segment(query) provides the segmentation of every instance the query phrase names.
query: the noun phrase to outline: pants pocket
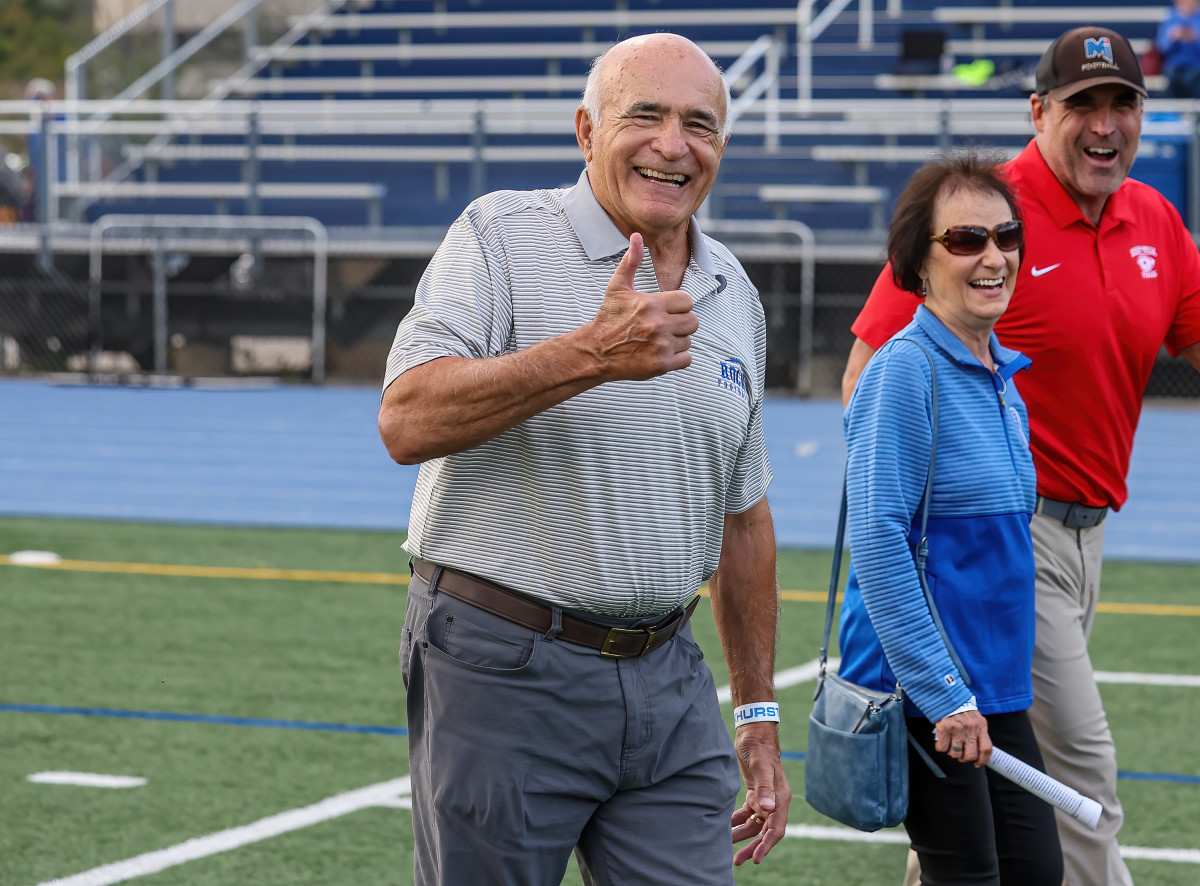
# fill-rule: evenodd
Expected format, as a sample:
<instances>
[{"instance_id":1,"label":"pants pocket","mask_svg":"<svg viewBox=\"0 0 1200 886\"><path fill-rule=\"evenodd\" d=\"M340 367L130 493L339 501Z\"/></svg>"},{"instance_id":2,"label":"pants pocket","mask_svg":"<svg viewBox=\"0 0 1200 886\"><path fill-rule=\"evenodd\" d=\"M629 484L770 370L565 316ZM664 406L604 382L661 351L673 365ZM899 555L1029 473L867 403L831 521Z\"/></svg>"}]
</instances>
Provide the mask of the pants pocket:
<instances>
[{"instance_id":1,"label":"pants pocket","mask_svg":"<svg viewBox=\"0 0 1200 886\"><path fill-rule=\"evenodd\" d=\"M444 594L438 594L434 599L425 628L426 651L464 668L481 671L517 671L526 667L532 660L537 647L538 635L528 629Z\"/></svg>"}]
</instances>

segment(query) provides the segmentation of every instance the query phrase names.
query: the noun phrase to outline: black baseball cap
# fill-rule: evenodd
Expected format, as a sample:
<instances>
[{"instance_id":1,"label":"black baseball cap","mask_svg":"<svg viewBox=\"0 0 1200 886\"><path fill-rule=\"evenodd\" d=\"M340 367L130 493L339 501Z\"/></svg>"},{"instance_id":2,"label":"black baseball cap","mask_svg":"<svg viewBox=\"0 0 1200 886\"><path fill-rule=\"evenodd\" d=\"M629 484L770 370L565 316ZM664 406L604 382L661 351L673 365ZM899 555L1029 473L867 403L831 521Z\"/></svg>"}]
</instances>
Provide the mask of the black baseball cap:
<instances>
[{"instance_id":1,"label":"black baseball cap","mask_svg":"<svg viewBox=\"0 0 1200 886\"><path fill-rule=\"evenodd\" d=\"M1094 26L1086 26L1067 31L1055 40L1043 54L1036 68L1035 89L1037 95L1060 100L1092 86L1110 83L1120 83L1131 87L1144 97L1148 95L1137 56L1126 37L1110 29Z\"/></svg>"}]
</instances>

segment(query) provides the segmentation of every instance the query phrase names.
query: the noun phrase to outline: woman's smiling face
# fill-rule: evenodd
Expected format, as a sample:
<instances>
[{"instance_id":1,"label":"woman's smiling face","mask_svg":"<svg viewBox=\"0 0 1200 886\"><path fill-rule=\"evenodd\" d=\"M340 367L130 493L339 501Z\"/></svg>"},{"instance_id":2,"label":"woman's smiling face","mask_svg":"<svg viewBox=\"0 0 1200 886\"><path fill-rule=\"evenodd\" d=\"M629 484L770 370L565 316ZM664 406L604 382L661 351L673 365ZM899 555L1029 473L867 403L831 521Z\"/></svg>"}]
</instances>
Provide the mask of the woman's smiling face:
<instances>
[{"instance_id":1,"label":"woman's smiling face","mask_svg":"<svg viewBox=\"0 0 1200 886\"><path fill-rule=\"evenodd\" d=\"M954 255L941 242L933 242L920 274L926 282L926 305L945 325L958 334L989 333L1010 302L1014 289L1020 261L1020 250L1001 251L993 237L989 237L983 250L976 255ZM1014 218L1012 210L1003 196L991 191L985 192L961 187L954 190L940 192L934 206L932 236L939 236L949 228L960 226L976 226L992 231L997 226Z\"/></svg>"}]
</instances>

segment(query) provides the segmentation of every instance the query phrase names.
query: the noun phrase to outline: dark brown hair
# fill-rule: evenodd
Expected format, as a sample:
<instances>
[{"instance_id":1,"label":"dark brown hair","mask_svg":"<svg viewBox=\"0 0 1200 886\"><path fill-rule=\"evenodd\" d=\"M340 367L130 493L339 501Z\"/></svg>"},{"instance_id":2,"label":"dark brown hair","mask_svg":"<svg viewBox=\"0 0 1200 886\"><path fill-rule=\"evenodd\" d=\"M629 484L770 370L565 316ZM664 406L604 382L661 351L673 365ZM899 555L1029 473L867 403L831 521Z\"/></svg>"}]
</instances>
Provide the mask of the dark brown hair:
<instances>
[{"instance_id":1,"label":"dark brown hair","mask_svg":"<svg viewBox=\"0 0 1200 886\"><path fill-rule=\"evenodd\" d=\"M890 258L893 278L897 286L919 296L923 294L920 272L933 244L929 236L942 233L931 231L935 207L940 194L948 195L964 189L984 195L993 193L1003 197L1010 207L1014 218L1020 218L1014 194L999 168L1000 158L995 155L968 149L956 149L933 159L914 174L897 200L889 232L887 251ZM1023 260L1024 249L1022 245L1020 255Z\"/></svg>"}]
</instances>

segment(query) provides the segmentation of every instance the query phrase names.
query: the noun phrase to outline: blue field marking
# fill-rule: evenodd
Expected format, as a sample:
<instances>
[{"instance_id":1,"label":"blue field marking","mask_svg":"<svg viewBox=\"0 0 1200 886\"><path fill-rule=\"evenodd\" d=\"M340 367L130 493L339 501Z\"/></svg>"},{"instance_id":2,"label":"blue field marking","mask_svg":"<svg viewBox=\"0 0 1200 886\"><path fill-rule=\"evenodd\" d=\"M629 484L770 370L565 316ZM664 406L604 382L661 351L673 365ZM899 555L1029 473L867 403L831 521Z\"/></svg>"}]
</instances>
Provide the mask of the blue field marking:
<instances>
[{"instance_id":1,"label":"blue field marking","mask_svg":"<svg viewBox=\"0 0 1200 886\"><path fill-rule=\"evenodd\" d=\"M139 711L119 709L72 707L48 705L0 703L0 712L102 717L252 727L383 735L405 737L409 734L406 728L388 726L222 716L153 711ZM1118 771L1118 777L1122 779L1187 784L1200 784L1200 776L1183 774ZM782 760L805 761L805 752L781 751Z\"/></svg>"},{"instance_id":2,"label":"blue field marking","mask_svg":"<svg viewBox=\"0 0 1200 886\"><path fill-rule=\"evenodd\" d=\"M408 729L401 727L260 718L236 717L152 711L140 711L117 709L70 707L47 705L0 703L0 712L49 714L116 718L269 728L384 735L404 737L408 735Z\"/></svg>"},{"instance_id":3,"label":"blue field marking","mask_svg":"<svg viewBox=\"0 0 1200 886\"><path fill-rule=\"evenodd\" d=\"M1166 782L1189 784L1200 784L1200 776L1194 775L1162 773L1153 773L1118 770L1118 778L1129 780L1143 781Z\"/></svg>"}]
</instances>

